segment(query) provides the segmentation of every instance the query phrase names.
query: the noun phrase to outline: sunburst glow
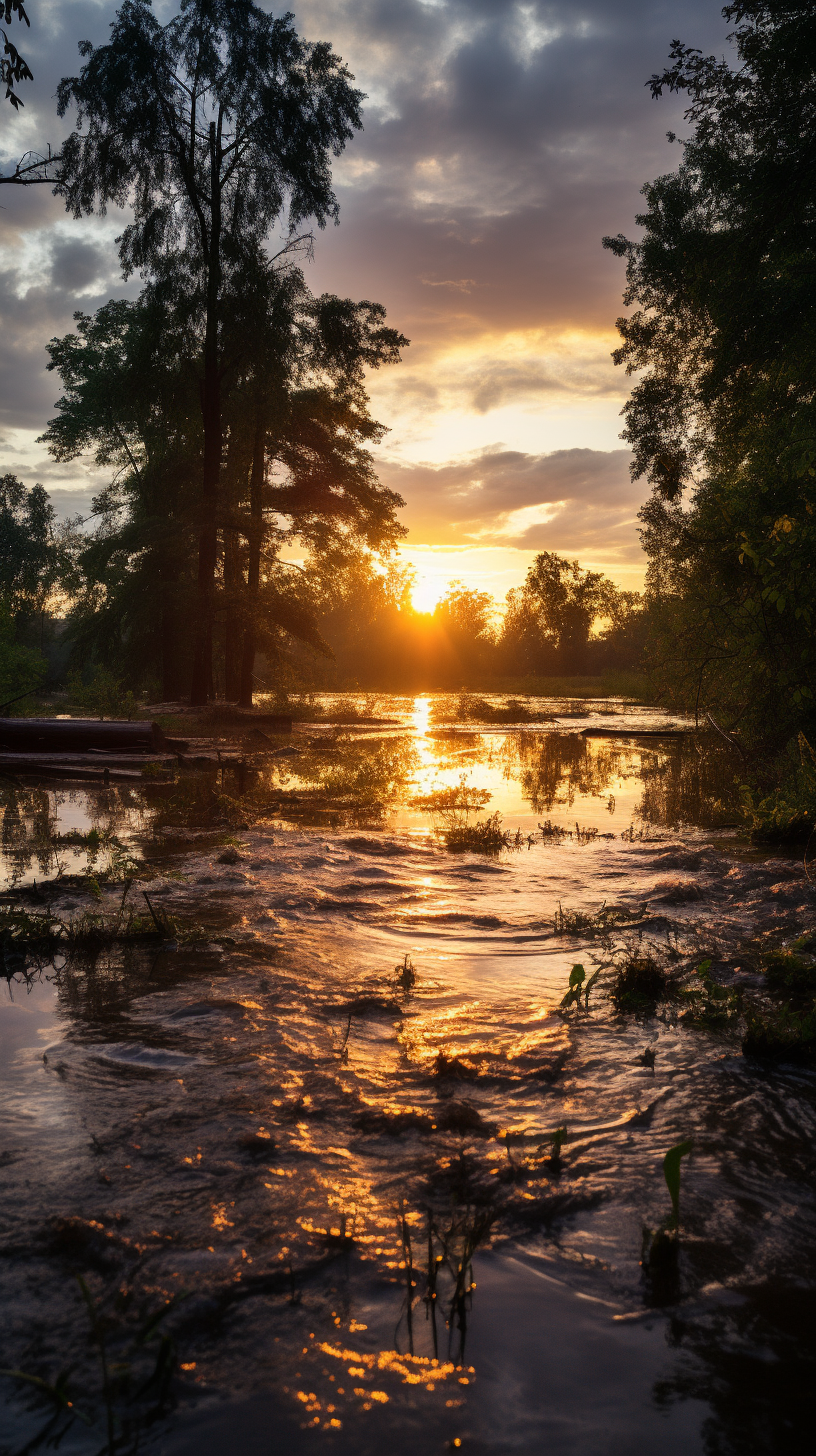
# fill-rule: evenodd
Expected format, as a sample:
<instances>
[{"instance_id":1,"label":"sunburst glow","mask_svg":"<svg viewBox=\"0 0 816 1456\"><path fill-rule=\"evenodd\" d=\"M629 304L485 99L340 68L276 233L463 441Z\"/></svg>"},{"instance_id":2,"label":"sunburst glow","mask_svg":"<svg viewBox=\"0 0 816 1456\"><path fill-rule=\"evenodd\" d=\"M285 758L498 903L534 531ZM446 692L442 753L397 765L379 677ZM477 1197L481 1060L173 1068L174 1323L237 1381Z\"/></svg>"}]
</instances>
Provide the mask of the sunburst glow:
<instances>
[{"instance_id":1,"label":"sunburst glow","mask_svg":"<svg viewBox=\"0 0 816 1456\"><path fill-rule=\"evenodd\" d=\"M444 581L438 577L419 575L412 588L411 595L412 604L417 612L432 612L445 593L446 585Z\"/></svg>"}]
</instances>

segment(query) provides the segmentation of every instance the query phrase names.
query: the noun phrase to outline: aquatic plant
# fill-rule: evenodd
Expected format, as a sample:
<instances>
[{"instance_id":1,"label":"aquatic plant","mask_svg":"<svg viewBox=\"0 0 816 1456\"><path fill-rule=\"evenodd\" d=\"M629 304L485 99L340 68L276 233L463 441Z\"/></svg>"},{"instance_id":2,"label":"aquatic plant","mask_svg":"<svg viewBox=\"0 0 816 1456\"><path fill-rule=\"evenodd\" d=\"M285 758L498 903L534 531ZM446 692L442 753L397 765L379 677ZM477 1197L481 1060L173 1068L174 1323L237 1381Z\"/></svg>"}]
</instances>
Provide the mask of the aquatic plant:
<instances>
[{"instance_id":1,"label":"aquatic plant","mask_svg":"<svg viewBox=\"0 0 816 1456\"><path fill-rule=\"evenodd\" d=\"M403 961L395 966L394 973L401 988L407 996L412 990L417 980L416 971L408 952L404 955Z\"/></svg>"},{"instance_id":2,"label":"aquatic plant","mask_svg":"<svg viewBox=\"0 0 816 1456\"><path fill-rule=\"evenodd\" d=\"M531 708L528 703L518 698L507 698L504 703L496 703L475 694L464 692L455 697L444 696L434 702L432 713L433 720L440 723L473 722L492 724L508 724L552 721L555 715Z\"/></svg>"},{"instance_id":3,"label":"aquatic plant","mask_svg":"<svg viewBox=\"0 0 816 1456\"><path fill-rule=\"evenodd\" d=\"M813 1001L816 996L816 963L813 958L807 959L792 948L788 950L779 950L769 953L762 968L768 989L775 994L783 996L791 1002Z\"/></svg>"},{"instance_id":4,"label":"aquatic plant","mask_svg":"<svg viewBox=\"0 0 816 1456\"><path fill-rule=\"evenodd\" d=\"M59 1446L77 1420L92 1430L103 1422L106 1439L99 1456L113 1456L138 1450L140 1431L164 1412L178 1361L174 1340L159 1327L187 1295L185 1290L166 1300L133 1330L127 1319L130 1296L117 1288L99 1304L93 1297L84 1277L76 1278L89 1321L91 1342L97 1353L97 1380L72 1381L75 1365L64 1367L52 1381L19 1369L0 1369L0 1375L48 1399L53 1410L44 1427L25 1445L26 1453L41 1445ZM151 1360L147 1348L158 1341L155 1359Z\"/></svg>"},{"instance_id":5,"label":"aquatic plant","mask_svg":"<svg viewBox=\"0 0 816 1456\"><path fill-rule=\"evenodd\" d=\"M514 836L501 828L501 815L498 811L486 819L470 824L462 824L454 825L444 831L444 840L447 849L452 852L461 852L472 851L477 853L496 854L502 849L511 847L520 848L525 841L519 830Z\"/></svg>"},{"instance_id":6,"label":"aquatic plant","mask_svg":"<svg viewBox=\"0 0 816 1456\"><path fill-rule=\"evenodd\" d=\"M617 968L610 992L613 1003L618 1011L623 1012L646 1014L653 1011L658 1002L665 999L674 993L674 982L653 953L639 946L635 949L628 949L621 964Z\"/></svg>"},{"instance_id":7,"label":"aquatic plant","mask_svg":"<svg viewBox=\"0 0 816 1456\"><path fill-rule=\"evenodd\" d=\"M600 974L600 968L596 969L590 977L586 980L584 966L576 963L570 972L568 989L560 1004L560 1009L565 1010L574 1004L580 1007L581 997L584 997L585 1009L588 1009L589 995Z\"/></svg>"},{"instance_id":8,"label":"aquatic plant","mask_svg":"<svg viewBox=\"0 0 816 1456\"><path fill-rule=\"evenodd\" d=\"M663 1171L672 1206L672 1212L655 1231L644 1226L642 1233L641 1266L650 1286L654 1304L665 1304L675 1301L679 1294L679 1228L681 1172L682 1159L692 1151L692 1140L685 1140L670 1149L663 1158Z\"/></svg>"},{"instance_id":9,"label":"aquatic plant","mask_svg":"<svg viewBox=\"0 0 816 1456\"><path fill-rule=\"evenodd\" d=\"M549 1166L553 1172L560 1172L563 1165L562 1160L562 1148L568 1133L568 1129L565 1125L557 1128L550 1134L548 1134L544 1142L539 1147L539 1153L548 1146L550 1147Z\"/></svg>"},{"instance_id":10,"label":"aquatic plant","mask_svg":"<svg viewBox=\"0 0 816 1456\"><path fill-rule=\"evenodd\" d=\"M5 976L16 975L31 965L50 965L58 953L77 954L98 952L106 946L173 940L184 943L193 943L206 937L206 931L198 924L183 924L156 905L143 891L150 916L140 915L126 906L128 883L119 908L113 915L87 911L77 916L64 918L45 911L30 912L15 906L0 907L0 960Z\"/></svg>"},{"instance_id":11,"label":"aquatic plant","mask_svg":"<svg viewBox=\"0 0 816 1456\"><path fill-rule=\"evenodd\" d=\"M774 1061L809 1062L816 1058L816 1010L799 1010L790 1006L754 1006L748 1008L746 1015L746 1033L741 1044L744 1055L762 1060Z\"/></svg>"},{"instance_id":12,"label":"aquatic plant","mask_svg":"<svg viewBox=\"0 0 816 1456\"><path fill-rule=\"evenodd\" d=\"M663 1172L672 1203L672 1218L675 1228L679 1223L679 1207L681 1162L684 1157L691 1153L693 1145L692 1140L685 1140L670 1149L666 1154L663 1161Z\"/></svg>"},{"instance_id":13,"label":"aquatic plant","mask_svg":"<svg viewBox=\"0 0 816 1456\"><path fill-rule=\"evenodd\" d=\"M723 1029L735 1023L742 1014L742 995L740 990L720 985L712 977L710 971L711 959L706 959L694 970L695 981L689 986L677 990L676 995L687 1007L681 1019L714 1029Z\"/></svg>"},{"instance_id":14,"label":"aquatic plant","mask_svg":"<svg viewBox=\"0 0 816 1456\"><path fill-rule=\"evenodd\" d=\"M558 841L570 837L571 832L563 826L548 819L543 823L539 823L538 828L541 834L543 840L554 840Z\"/></svg>"}]
</instances>

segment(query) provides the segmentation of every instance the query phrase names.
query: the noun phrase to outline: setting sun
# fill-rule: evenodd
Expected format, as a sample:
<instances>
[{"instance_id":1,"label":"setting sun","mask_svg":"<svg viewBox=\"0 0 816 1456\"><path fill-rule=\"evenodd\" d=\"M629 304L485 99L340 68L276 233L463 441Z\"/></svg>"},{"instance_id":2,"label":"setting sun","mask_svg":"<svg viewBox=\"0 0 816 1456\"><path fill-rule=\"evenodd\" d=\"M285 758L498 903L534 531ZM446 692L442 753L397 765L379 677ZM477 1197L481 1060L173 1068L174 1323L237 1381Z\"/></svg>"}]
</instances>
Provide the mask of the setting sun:
<instances>
[{"instance_id":1,"label":"setting sun","mask_svg":"<svg viewBox=\"0 0 816 1456\"><path fill-rule=\"evenodd\" d=\"M416 579L411 591L411 598L414 608L417 612L432 613L445 592L445 585L439 578L421 576Z\"/></svg>"}]
</instances>

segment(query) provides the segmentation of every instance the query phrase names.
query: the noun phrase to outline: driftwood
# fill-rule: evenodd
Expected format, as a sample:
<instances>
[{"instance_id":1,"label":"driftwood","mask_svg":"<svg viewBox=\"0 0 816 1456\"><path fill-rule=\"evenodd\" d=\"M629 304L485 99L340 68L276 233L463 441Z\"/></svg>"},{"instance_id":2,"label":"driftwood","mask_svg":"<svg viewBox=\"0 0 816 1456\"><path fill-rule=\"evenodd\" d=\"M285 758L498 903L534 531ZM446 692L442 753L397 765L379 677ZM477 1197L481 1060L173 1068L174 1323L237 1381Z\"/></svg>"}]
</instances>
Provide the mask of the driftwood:
<instances>
[{"instance_id":1,"label":"driftwood","mask_svg":"<svg viewBox=\"0 0 816 1456\"><path fill-rule=\"evenodd\" d=\"M102 721L79 719L38 719L12 718L0 720L0 751L22 754L111 752L116 753L151 753L177 746L168 741L158 724L144 721Z\"/></svg>"}]
</instances>

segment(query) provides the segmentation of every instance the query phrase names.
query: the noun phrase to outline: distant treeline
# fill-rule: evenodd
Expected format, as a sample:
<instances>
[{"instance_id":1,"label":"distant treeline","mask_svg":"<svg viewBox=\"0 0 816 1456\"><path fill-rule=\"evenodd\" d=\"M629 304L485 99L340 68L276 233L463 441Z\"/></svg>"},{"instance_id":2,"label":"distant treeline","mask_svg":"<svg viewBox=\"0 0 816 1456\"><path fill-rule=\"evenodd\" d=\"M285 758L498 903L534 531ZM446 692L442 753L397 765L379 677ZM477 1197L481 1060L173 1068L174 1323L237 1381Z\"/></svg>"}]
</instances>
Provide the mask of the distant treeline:
<instances>
[{"instance_id":1,"label":"distant treeline","mask_svg":"<svg viewBox=\"0 0 816 1456\"><path fill-rule=\"evenodd\" d=\"M411 603L412 574L392 564L384 570L363 555L336 575L314 575L315 611L320 630L333 652L330 660L295 652L298 675L315 686L359 687L403 690L485 686L497 680L598 674L611 669L637 669L643 655L647 617L643 599L636 593L619 591L610 580L550 552L536 556L523 586L510 592L504 604L497 604L489 594L453 581L433 612L416 612Z\"/></svg>"},{"instance_id":2,"label":"distant treeline","mask_svg":"<svg viewBox=\"0 0 816 1456\"><path fill-rule=\"evenodd\" d=\"M488 685L493 679L592 674L638 667L646 640L648 612L638 593L620 591L609 579L550 552L535 557L523 586L509 593L502 613L490 594L453 582L432 613L416 612L411 601L413 572L360 548L330 561L315 552L303 568L291 571L287 589L293 620L310 624L311 642L302 631L288 632L276 615L258 621L256 639L265 648L253 660L254 690L289 691L303 687L415 690ZM151 581L152 557L147 552L135 563L120 560L120 576L109 592L99 591L99 558L107 561L120 547L120 534L108 524L85 535L74 523L58 529L48 495L39 484L28 491L13 474L0 478L0 690L6 699L36 683L57 687L102 673L129 691L170 699L189 689L193 667L194 539L189 539L185 601L176 577L178 616L173 632L173 675L168 678L163 653L161 579ZM231 617L229 534L218 534L217 593L213 641L213 692L217 697L238 700L241 680L229 682Z\"/></svg>"}]
</instances>

